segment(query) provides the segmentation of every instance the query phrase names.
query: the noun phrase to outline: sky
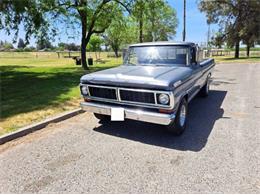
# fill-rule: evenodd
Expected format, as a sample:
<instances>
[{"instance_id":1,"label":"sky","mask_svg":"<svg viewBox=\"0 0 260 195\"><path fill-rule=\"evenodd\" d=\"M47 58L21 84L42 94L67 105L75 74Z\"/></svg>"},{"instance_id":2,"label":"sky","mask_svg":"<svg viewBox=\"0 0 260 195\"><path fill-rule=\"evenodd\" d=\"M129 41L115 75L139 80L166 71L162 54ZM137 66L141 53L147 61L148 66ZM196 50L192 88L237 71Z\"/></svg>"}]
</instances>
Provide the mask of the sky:
<instances>
[{"instance_id":1,"label":"sky","mask_svg":"<svg viewBox=\"0 0 260 195\"><path fill-rule=\"evenodd\" d=\"M186 41L194 42L199 44L207 42L207 38L208 26L206 22L206 18L205 14L200 12L197 5L197 0L186 0ZM168 3L175 9L177 13L178 25L176 32L177 32L173 39L176 41L182 41L183 21L183 0L168 0ZM65 28L66 27L62 26L58 29L62 29L60 34L55 38L56 40L52 44L57 46L58 42L72 43L80 44L81 39L79 34L72 39L69 34L77 34L77 32L69 30L67 34ZM0 31L0 40L5 40L12 43L13 35L14 34L8 35L3 31ZM24 31L22 25L20 28L19 37L24 39ZM217 25L211 25L211 31L218 30ZM30 44L31 45L35 46L35 39L31 37Z\"/></svg>"}]
</instances>

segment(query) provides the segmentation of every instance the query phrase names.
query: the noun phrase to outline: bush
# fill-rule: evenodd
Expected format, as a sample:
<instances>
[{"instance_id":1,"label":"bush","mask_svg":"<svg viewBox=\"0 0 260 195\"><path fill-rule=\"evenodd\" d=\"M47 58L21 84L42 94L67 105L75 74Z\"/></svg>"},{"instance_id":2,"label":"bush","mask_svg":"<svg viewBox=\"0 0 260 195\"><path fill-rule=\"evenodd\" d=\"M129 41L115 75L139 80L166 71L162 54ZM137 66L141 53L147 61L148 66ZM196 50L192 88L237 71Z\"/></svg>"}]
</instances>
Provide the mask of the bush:
<instances>
[{"instance_id":1,"label":"bush","mask_svg":"<svg viewBox=\"0 0 260 195\"><path fill-rule=\"evenodd\" d=\"M24 51L27 52L31 52L36 50L35 47L31 46L32 47L28 47L24 48Z\"/></svg>"}]
</instances>

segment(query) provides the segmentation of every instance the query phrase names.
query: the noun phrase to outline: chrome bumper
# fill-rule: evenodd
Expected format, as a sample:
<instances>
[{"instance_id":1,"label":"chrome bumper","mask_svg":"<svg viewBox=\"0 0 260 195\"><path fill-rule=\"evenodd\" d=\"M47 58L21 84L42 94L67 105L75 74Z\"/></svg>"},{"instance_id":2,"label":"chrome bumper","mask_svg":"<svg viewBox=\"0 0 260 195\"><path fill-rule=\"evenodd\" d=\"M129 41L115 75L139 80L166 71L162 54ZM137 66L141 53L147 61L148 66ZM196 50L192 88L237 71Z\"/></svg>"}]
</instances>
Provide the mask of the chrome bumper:
<instances>
[{"instance_id":1,"label":"chrome bumper","mask_svg":"<svg viewBox=\"0 0 260 195\"><path fill-rule=\"evenodd\" d=\"M116 108L120 107L124 108L125 116L125 118L135 120L152 123L164 125L168 125L174 120L175 116L175 114L168 114L158 113L140 110L137 109L125 108L121 106L113 105L108 105L100 103L87 102L83 102L82 101L81 106L83 110L95 113L107 115L111 115L111 108Z\"/></svg>"}]
</instances>

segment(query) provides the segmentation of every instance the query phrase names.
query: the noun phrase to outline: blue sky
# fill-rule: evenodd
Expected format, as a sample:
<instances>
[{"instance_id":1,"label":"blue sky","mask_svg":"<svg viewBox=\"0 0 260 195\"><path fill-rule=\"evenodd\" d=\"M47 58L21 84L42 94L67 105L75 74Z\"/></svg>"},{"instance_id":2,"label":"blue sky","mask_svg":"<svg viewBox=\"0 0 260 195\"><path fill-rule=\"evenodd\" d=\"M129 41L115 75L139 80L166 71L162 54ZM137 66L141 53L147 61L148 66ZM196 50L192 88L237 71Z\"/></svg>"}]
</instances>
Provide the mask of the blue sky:
<instances>
[{"instance_id":1,"label":"blue sky","mask_svg":"<svg viewBox=\"0 0 260 195\"><path fill-rule=\"evenodd\" d=\"M186 6L186 41L196 42L197 43L206 42L207 40L207 36L208 26L206 22L206 18L204 13L201 13L198 9L197 5L196 0L185 0L187 1ZM169 4L176 10L177 14L178 22L179 22L174 40L178 41L182 41L183 21L183 0L168 0ZM69 34L65 33L66 30L64 26L60 27L62 33L61 33L57 36L55 42L52 44L57 45L57 43L61 41L64 42L73 42L77 44L80 44L80 34L78 34L78 36L74 36L77 38L72 38L68 35L72 33L75 35L76 31L67 30L70 32ZM0 40L6 40L10 42L12 42L13 35L7 35L4 31L0 31ZM21 25L20 30L19 37L24 38L24 32L22 27ZM211 30L217 30L217 25L211 25ZM33 37L30 42L30 45L35 45L35 40Z\"/></svg>"}]
</instances>

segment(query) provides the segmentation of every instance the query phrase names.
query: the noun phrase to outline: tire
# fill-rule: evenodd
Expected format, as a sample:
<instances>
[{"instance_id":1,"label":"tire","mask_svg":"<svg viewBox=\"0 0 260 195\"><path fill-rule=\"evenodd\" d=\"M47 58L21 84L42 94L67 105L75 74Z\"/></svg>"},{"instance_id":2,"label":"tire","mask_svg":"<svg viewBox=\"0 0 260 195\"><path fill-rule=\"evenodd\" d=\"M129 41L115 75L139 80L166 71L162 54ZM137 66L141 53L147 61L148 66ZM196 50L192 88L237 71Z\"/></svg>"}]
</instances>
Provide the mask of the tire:
<instances>
[{"instance_id":1,"label":"tire","mask_svg":"<svg viewBox=\"0 0 260 195\"><path fill-rule=\"evenodd\" d=\"M104 122L110 121L110 116L108 115L104 115L96 113L94 113L94 116L101 121Z\"/></svg>"},{"instance_id":2,"label":"tire","mask_svg":"<svg viewBox=\"0 0 260 195\"><path fill-rule=\"evenodd\" d=\"M207 97L209 95L210 87L210 75L209 77L208 75L207 80L205 84L201 89L200 93L201 97Z\"/></svg>"},{"instance_id":3,"label":"tire","mask_svg":"<svg viewBox=\"0 0 260 195\"><path fill-rule=\"evenodd\" d=\"M184 98L183 98L180 103L178 110L176 114L176 117L173 122L172 122L167 126L167 130L177 136L181 135L184 131L186 127L187 122L188 110L188 103L186 99Z\"/></svg>"}]
</instances>

